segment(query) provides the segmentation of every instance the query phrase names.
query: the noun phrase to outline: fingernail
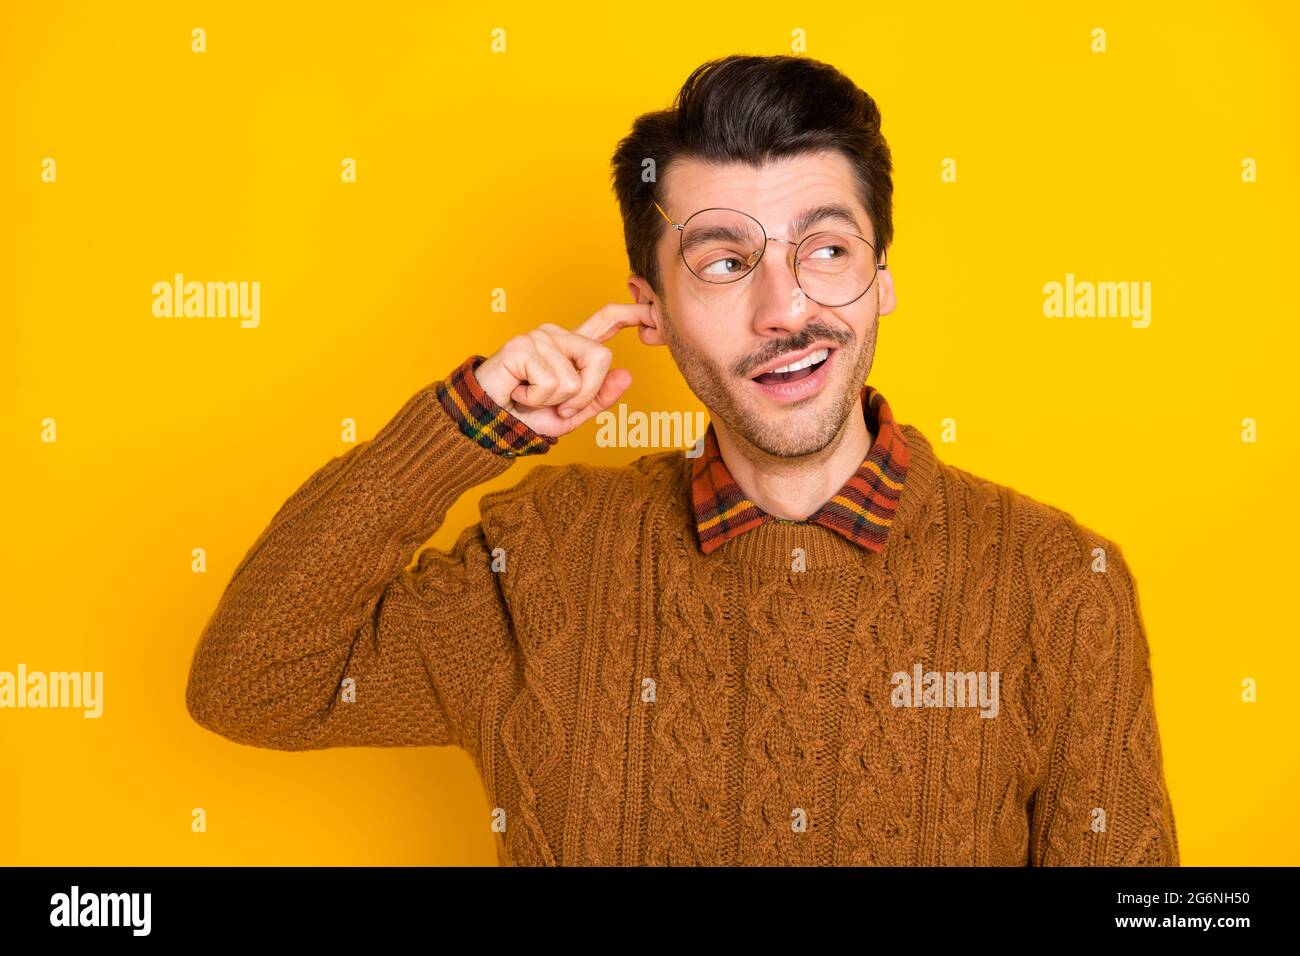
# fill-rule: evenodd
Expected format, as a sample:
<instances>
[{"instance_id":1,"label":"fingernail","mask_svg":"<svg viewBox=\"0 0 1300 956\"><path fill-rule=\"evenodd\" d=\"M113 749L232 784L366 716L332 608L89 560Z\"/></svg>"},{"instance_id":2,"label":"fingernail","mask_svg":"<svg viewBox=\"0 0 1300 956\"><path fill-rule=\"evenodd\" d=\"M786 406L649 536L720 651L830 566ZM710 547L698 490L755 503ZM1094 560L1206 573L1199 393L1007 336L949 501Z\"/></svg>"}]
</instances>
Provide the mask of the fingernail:
<instances>
[{"instance_id":1,"label":"fingernail","mask_svg":"<svg viewBox=\"0 0 1300 956\"><path fill-rule=\"evenodd\" d=\"M565 418L572 417L575 411L572 407L565 407L560 410L560 415Z\"/></svg>"}]
</instances>

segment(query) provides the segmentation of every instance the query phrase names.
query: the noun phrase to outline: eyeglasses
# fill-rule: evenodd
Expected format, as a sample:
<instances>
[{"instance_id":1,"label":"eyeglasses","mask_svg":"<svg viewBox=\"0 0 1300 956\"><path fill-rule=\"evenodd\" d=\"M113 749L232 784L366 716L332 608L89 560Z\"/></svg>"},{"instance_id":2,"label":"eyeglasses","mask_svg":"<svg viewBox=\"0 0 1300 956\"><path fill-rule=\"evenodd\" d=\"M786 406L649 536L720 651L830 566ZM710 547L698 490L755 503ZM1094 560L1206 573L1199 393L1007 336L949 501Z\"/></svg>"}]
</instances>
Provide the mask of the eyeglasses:
<instances>
[{"instance_id":1,"label":"eyeglasses","mask_svg":"<svg viewBox=\"0 0 1300 956\"><path fill-rule=\"evenodd\" d=\"M794 273L798 286L808 298L828 308L840 307L854 303L869 290L879 270L888 268L884 261L878 264L874 245L861 236L849 231L822 231L809 235L799 242L768 236L760 222L742 211L721 207L712 207L698 211L682 223L675 222L652 196L657 209L679 234L679 254L691 274L710 285L723 285L736 282L753 273L764 256L769 241L781 242L794 247Z\"/></svg>"}]
</instances>

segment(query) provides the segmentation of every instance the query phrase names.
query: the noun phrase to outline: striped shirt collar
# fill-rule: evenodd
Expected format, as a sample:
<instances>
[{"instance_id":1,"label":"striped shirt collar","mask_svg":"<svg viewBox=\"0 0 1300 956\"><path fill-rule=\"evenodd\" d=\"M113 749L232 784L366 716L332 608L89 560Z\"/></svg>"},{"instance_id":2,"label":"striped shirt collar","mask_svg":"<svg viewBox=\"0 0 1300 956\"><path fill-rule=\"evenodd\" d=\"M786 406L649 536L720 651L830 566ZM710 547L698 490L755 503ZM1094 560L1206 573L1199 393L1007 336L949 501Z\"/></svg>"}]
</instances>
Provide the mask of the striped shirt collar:
<instances>
[{"instance_id":1,"label":"striped shirt collar","mask_svg":"<svg viewBox=\"0 0 1300 956\"><path fill-rule=\"evenodd\" d=\"M777 518L750 501L736 483L720 454L713 422L706 429L702 454L693 461L692 500L700 548L706 555L731 539L766 522L819 524L872 551L881 552L900 499L910 456L908 444L881 392L866 383L859 394L868 429L874 437L865 460L838 493L802 522Z\"/></svg>"}]
</instances>

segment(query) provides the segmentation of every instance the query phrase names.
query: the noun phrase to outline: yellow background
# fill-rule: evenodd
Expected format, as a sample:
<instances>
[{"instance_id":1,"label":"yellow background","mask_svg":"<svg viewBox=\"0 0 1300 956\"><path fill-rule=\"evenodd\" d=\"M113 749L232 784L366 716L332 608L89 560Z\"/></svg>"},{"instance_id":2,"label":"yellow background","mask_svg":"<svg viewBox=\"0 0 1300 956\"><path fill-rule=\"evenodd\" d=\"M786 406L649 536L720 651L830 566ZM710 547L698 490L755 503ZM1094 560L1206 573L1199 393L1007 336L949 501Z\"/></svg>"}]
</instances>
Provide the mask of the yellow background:
<instances>
[{"instance_id":1,"label":"yellow background","mask_svg":"<svg viewBox=\"0 0 1300 956\"><path fill-rule=\"evenodd\" d=\"M418 388L546 320L574 327L607 301L629 302L620 220L609 185L608 157L636 114L665 106L696 64L729 53L789 53L792 29L806 30L807 55L838 66L879 101L896 164L896 241L889 255L900 305L883 323L872 377L900 416L938 442L941 421L956 419L958 442L936 446L947 461L1061 507L1122 546L1135 574L1152 651L1159 724L1184 864L1300 864L1296 593L1297 345L1298 24L1293 4L1233 2L1138 9L1129 3L1050 4L613 5L570 12L548 5L172 3L0 6L0 385L6 539L0 551L0 670L104 670L105 716L89 721L76 710L0 710L0 864L495 864L488 804L467 754L452 748L285 753L235 746L189 721L183 695L194 644L236 565L285 497L344 445L341 419L369 438ZM152 284L172 276L262 283L261 323L152 317ZM1080 279L1152 282L1152 321L1044 318L1042 285L1070 272ZM666 353L625 332L610 343L635 380L624 399L631 409L700 409ZM600 449L590 422L543 460L623 463L655 449ZM432 544L447 546L476 516L477 491L458 502ZM537 460L522 461L481 491L514 485ZM490 312L492 288L508 290L508 313ZM207 573L191 573L191 548L207 548ZM39 441L43 418L58 420L58 443ZM358 161L358 183L339 181L344 157ZM207 30L207 53L191 53L191 28ZM490 52L491 28L507 30L507 52ZM207 809L207 833L191 833L192 808ZM942 158L957 160L957 183L940 182ZM1258 182L1242 183L1242 158L1258 161ZM43 158L57 160L57 183L40 182ZM1258 703L1240 701L1245 677L1258 681ZM1107 30L1107 52L1090 51L1092 28ZM1240 440L1245 417L1258 421L1258 442Z\"/></svg>"}]
</instances>

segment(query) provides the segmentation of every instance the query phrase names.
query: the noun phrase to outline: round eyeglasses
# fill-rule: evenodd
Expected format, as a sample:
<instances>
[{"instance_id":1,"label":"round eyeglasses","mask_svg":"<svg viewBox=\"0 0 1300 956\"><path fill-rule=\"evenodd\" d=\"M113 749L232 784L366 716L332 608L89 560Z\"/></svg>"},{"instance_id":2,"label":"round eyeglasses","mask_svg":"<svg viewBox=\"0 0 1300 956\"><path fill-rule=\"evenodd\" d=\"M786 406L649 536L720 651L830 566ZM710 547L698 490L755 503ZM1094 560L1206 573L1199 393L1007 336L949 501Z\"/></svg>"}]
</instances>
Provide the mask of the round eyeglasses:
<instances>
[{"instance_id":1,"label":"round eyeglasses","mask_svg":"<svg viewBox=\"0 0 1300 956\"><path fill-rule=\"evenodd\" d=\"M799 242L769 236L755 218L738 210L714 206L696 212L683 223L676 223L653 198L657 209L679 234L679 253L690 274L711 285L726 285L740 280L753 272L764 257L768 242L781 242L794 247L794 273L798 286L808 298L829 309L854 303L869 290L879 270L888 268L883 262L878 265L874 246L859 234L845 230L820 231L809 235Z\"/></svg>"}]
</instances>

